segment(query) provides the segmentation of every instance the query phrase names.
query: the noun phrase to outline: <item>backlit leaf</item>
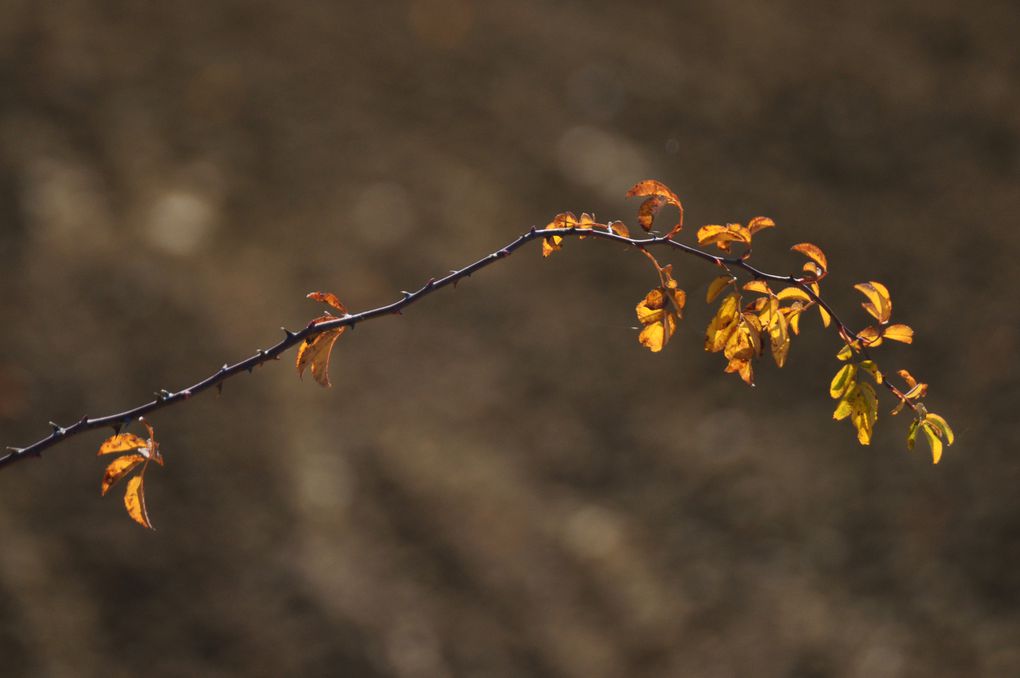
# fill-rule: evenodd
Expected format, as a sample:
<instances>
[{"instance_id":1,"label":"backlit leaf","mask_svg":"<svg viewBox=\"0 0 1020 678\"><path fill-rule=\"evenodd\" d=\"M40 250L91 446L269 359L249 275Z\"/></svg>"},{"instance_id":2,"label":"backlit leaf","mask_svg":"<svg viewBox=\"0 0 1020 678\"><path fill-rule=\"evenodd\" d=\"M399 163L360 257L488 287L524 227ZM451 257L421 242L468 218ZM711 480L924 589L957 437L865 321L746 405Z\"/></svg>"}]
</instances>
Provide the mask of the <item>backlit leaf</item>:
<instances>
[{"instance_id":1,"label":"backlit leaf","mask_svg":"<svg viewBox=\"0 0 1020 678\"><path fill-rule=\"evenodd\" d=\"M729 275L724 275L716 278L709 284L708 290L706 296L706 302L709 303L713 302L722 291L736 279Z\"/></svg>"},{"instance_id":2,"label":"backlit leaf","mask_svg":"<svg viewBox=\"0 0 1020 678\"><path fill-rule=\"evenodd\" d=\"M942 455L943 445L940 435L940 431L927 421L922 421L919 426L927 441L931 449L933 461L933 465L939 463Z\"/></svg>"},{"instance_id":3,"label":"backlit leaf","mask_svg":"<svg viewBox=\"0 0 1020 678\"><path fill-rule=\"evenodd\" d=\"M883 331L883 338L908 344L912 344L914 332L909 326L902 324L893 324L885 327Z\"/></svg>"},{"instance_id":4,"label":"backlit leaf","mask_svg":"<svg viewBox=\"0 0 1020 678\"><path fill-rule=\"evenodd\" d=\"M853 356L853 349L848 345L844 345L837 354L836 356L839 360L844 361L850 360Z\"/></svg>"},{"instance_id":5,"label":"backlit leaf","mask_svg":"<svg viewBox=\"0 0 1020 678\"><path fill-rule=\"evenodd\" d=\"M686 302L686 293L679 289L670 275L670 266L660 269L666 280L666 286L651 290L635 308L637 319L644 325L638 337L639 343L653 352L660 352L674 333Z\"/></svg>"},{"instance_id":6,"label":"backlit leaf","mask_svg":"<svg viewBox=\"0 0 1020 678\"><path fill-rule=\"evenodd\" d=\"M753 292L764 294L770 294L771 292L766 282L762 280L751 280L742 287L743 290Z\"/></svg>"},{"instance_id":7,"label":"backlit leaf","mask_svg":"<svg viewBox=\"0 0 1020 678\"><path fill-rule=\"evenodd\" d=\"M841 398L854 384L854 377L856 373L856 365L852 363L847 363L841 367L832 380L830 386L830 396L833 398Z\"/></svg>"},{"instance_id":8,"label":"backlit leaf","mask_svg":"<svg viewBox=\"0 0 1020 678\"><path fill-rule=\"evenodd\" d=\"M775 222L770 218L762 216L752 218L747 227L752 236L762 229L775 227Z\"/></svg>"},{"instance_id":9,"label":"backlit leaf","mask_svg":"<svg viewBox=\"0 0 1020 678\"><path fill-rule=\"evenodd\" d=\"M916 434L920 423L917 419L913 419L908 429L907 442L908 449L912 450L914 447L916 438Z\"/></svg>"},{"instance_id":10,"label":"backlit leaf","mask_svg":"<svg viewBox=\"0 0 1020 678\"><path fill-rule=\"evenodd\" d=\"M854 288L861 292L866 298L866 302L862 302L862 307L882 324L887 323L890 317L892 308L892 303L887 289L883 284L876 281L856 284Z\"/></svg>"},{"instance_id":11,"label":"backlit leaf","mask_svg":"<svg viewBox=\"0 0 1020 678\"><path fill-rule=\"evenodd\" d=\"M882 334L880 329L873 326L869 326L857 332L857 337L863 345L870 348L879 346L882 342Z\"/></svg>"},{"instance_id":12,"label":"backlit leaf","mask_svg":"<svg viewBox=\"0 0 1020 678\"><path fill-rule=\"evenodd\" d=\"M308 294L306 298L326 303L344 314L348 314L345 307L336 296L335 294L327 292L314 292Z\"/></svg>"},{"instance_id":13,"label":"backlit leaf","mask_svg":"<svg viewBox=\"0 0 1020 678\"><path fill-rule=\"evenodd\" d=\"M315 381L324 386L330 386L328 371L331 352L336 340L348 329L345 325L338 328L327 330L304 340L301 344L296 359L296 367L301 377L305 369L309 368Z\"/></svg>"},{"instance_id":14,"label":"backlit leaf","mask_svg":"<svg viewBox=\"0 0 1020 678\"><path fill-rule=\"evenodd\" d=\"M106 468L101 484L101 495L105 495L111 487L146 459L142 454L129 454L114 459Z\"/></svg>"},{"instance_id":15,"label":"backlit leaf","mask_svg":"<svg viewBox=\"0 0 1020 678\"><path fill-rule=\"evenodd\" d=\"M124 497L125 507L130 517L143 526L149 529L153 529L147 513L144 496L143 475L137 475L128 481Z\"/></svg>"},{"instance_id":16,"label":"backlit leaf","mask_svg":"<svg viewBox=\"0 0 1020 678\"><path fill-rule=\"evenodd\" d=\"M737 316L740 297L734 293L724 298L708 327L706 332L705 351L719 352L725 347L730 335L735 328L738 321Z\"/></svg>"},{"instance_id":17,"label":"backlit leaf","mask_svg":"<svg viewBox=\"0 0 1020 678\"><path fill-rule=\"evenodd\" d=\"M797 287L790 286L779 291L776 296L782 301L789 299L800 301L806 304L812 302L811 297L803 290Z\"/></svg>"},{"instance_id":18,"label":"backlit leaf","mask_svg":"<svg viewBox=\"0 0 1020 678\"><path fill-rule=\"evenodd\" d=\"M844 396L838 403L833 415L833 419L839 421L848 417L851 413L852 407L848 398Z\"/></svg>"},{"instance_id":19,"label":"backlit leaf","mask_svg":"<svg viewBox=\"0 0 1020 678\"><path fill-rule=\"evenodd\" d=\"M682 229L683 217L683 207L678 197L666 186L657 180L644 180L633 186L627 193L627 197L648 197L639 208L639 223L645 231L651 230L655 215L661 207L667 204L677 207L679 214L678 222L669 232L670 238Z\"/></svg>"},{"instance_id":20,"label":"backlit leaf","mask_svg":"<svg viewBox=\"0 0 1020 678\"><path fill-rule=\"evenodd\" d=\"M928 413L925 417L925 422L934 428L940 433L941 437L945 439L947 445L952 445L954 441L954 435L952 430L945 419L939 415L932 413Z\"/></svg>"},{"instance_id":21,"label":"backlit leaf","mask_svg":"<svg viewBox=\"0 0 1020 678\"><path fill-rule=\"evenodd\" d=\"M813 244L809 243L800 243L791 247L791 250L798 252L805 255L821 268L821 272L817 277L823 277L828 270L827 259L822 250Z\"/></svg>"},{"instance_id":22,"label":"backlit leaf","mask_svg":"<svg viewBox=\"0 0 1020 678\"><path fill-rule=\"evenodd\" d=\"M104 441L98 451L97 456L142 448L143 449L148 448L148 443L143 439L136 435L128 433L122 433L112 436Z\"/></svg>"},{"instance_id":23,"label":"backlit leaf","mask_svg":"<svg viewBox=\"0 0 1020 678\"><path fill-rule=\"evenodd\" d=\"M738 242L750 245L752 237L750 231L740 224L732 223L725 225L705 225L698 230L697 237L700 245L716 244L720 250L729 252L731 242Z\"/></svg>"},{"instance_id":24,"label":"backlit leaf","mask_svg":"<svg viewBox=\"0 0 1020 678\"><path fill-rule=\"evenodd\" d=\"M611 221L608 225L609 229L614 233L622 237L628 238L630 237L629 230L626 225L622 222L617 220L618 221Z\"/></svg>"}]
</instances>

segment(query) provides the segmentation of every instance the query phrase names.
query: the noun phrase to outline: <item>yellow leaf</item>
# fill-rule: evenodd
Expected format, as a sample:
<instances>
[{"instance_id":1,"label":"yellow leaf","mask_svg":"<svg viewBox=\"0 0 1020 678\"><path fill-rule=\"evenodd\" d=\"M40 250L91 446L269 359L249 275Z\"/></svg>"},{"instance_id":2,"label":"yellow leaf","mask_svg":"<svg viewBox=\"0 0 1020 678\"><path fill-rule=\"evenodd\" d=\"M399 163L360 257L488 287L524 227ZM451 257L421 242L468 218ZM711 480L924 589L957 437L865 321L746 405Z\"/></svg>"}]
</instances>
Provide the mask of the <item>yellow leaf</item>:
<instances>
[{"instance_id":1,"label":"yellow leaf","mask_svg":"<svg viewBox=\"0 0 1020 678\"><path fill-rule=\"evenodd\" d=\"M661 320L647 325L641 330L638 339L640 344L646 347L653 352L660 352L668 341L670 336L675 332L675 322L672 316L667 314L663 316Z\"/></svg>"},{"instance_id":2,"label":"yellow leaf","mask_svg":"<svg viewBox=\"0 0 1020 678\"><path fill-rule=\"evenodd\" d=\"M746 244L751 244L751 233L747 228L739 224L732 223L725 226L719 225L707 225L700 228L697 234L699 244L704 245L715 243L720 250L729 252L730 248L730 242L740 242Z\"/></svg>"},{"instance_id":3,"label":"yellow leaf","mask_svg":"<svg viewBox=\"0 0 1020 678\"><path fill-rule=\"evenodd\" d=\"M830 396L835 399L841 397L849 391L854 385L854 379L856 372L856 365L852 363L847 363L841 367L832 380L830 386Z\"/></svg>"},{"instance_id":4,"label":"yellow leaf","mask_svg":"<svg viewBox=\"0 0 1020 678\"><path fill-rule=\"evenodd\" d=\"M909 326L902 324L893 324L884 328L883 333L883 338L908 344L912 344L914 331Z\"/></svg>"},{"instance_id":5,"label":"yellow leaf","mask_svg":"<svg viewBox=\"0 0 1020 678\"><path fill-rule=\"evenodd\" d=\"M784 301L788 299L791 299L805 303L811 303L812 301L811 297L803 290L797 287L790 286L780 290L776 295L779 300Z\"/></svg>"},{"instance_id":6,"label":"yellow leaf","mask_svg":"<svg viewBox=\"0 0 1020 678\"><path fill-rule=\"evenodd\" d=\"M140 454L129 454L117 458L112 461L105 470L101 485L101 495L105 495L112 486L129 473L139 464L147 458Z\"/></svg>"},{"instance_id":7,"label":"yellow leaf","mask_svg":"<svg viewBox=\"0 0 1020 678\"><path fill-rule=\"evenodd\" d=\"M736 279L729 275L724 275L716 278L710 283L706 296L706 302L709 303L713 302L724 289Z\"/></svg>"},{"instance_id":8,"label":"yellow leaf","mask_svg":"<svg viewBox=\"0 0 1020 678\"><path fill-rule=\"evenodd\" d=\"M791 247L791 250L804 254L821 268L821 273L817 276L822 278L828 269L826 257L820 248L810 243L800 243Z\"/></svg>"},{"instance_id":9,"label":"yellow leaf","mask_svg":"<svg viewBox=\"0 0 1020 678\"><path fill-rule=\"evenodd\" d=\"M869 326L857 332L857 335L862 344L867 347L878 347L882 342L882 337L881 330L873 326Z\"/></svg>"},{"instance_id":10,"label":"yellow leaf","mask_svg":"<svg viewBox=\"0 0 1020 678\"><path fill-rule=\"evenodd\" d=\"M737 372L743 381L750 386L754 386L753 375L753 368L750 359L735 358L730 360L724 371L727 373Z\"/></svg>"},{"instance_id":11,"label":"yellow leaf","mask_svg":"<svg viewBox=\"0 0 1020 678\"><path fill-rule=\"evenodd\" d=\"M143 526L149 529L153 529L147 513L144 496L143 479L142 474L129 479L124 497L125 507L130 517Z\"/></svg>"},{"instance_id":12,"label":"yellow leaf","mask_svg":"<svg viewBox=\"0 0 1020 678\"><path fill-rule=\"evenodd\" d=\"M863 360L859 365L861 369L870 373L878 384L882 384L884 380L883 374L881 372L878 368L876 363L872 360Z\"/></svg>"},{"instance_id":13,"label":"yellow leaf","mask_svg":"<svg viewBox=\"0 0 1020 678\"><path fill-rule=\"evenodd\" d=\"M916 435L919 425L919 421L915 419L911 423L908 430L907 443L908 449L911 450L914 448L915 443Z\"/></svg>"},{"instance_id":14,"label":"yellow leaf","mask_svg":"<svg viewBox=\"0 0 1020 678\"><path fill-rule=\"evenodd\" d=\"M896 373L907 383L908 387L912 387L917 384L917 380L905 369L901 369Z\"/></svg>"},{"instance_id":15,"label":"yellow leaf","mask_svg":"<svg viewBox=\"0 0 1020 678\"><path fill-rule=\"evenodd\" d=\"M665 299L665 295L659 287L648 292L646 296L636 307L637 319L643 324L647 324L656 322L661 319L664 313Z\"/></svg>"},{"instance_id":16,"label":"yellow leaf","mask_svg":"<svg viewBox=\"0 0 1020 678\"><path fill-rule=\"evenodd\" d=\"M546 226L544 230L552 230L568 228L578 225L577 217L568 211L555 216L553 220ZM563 236L555 235L543 239L543 257L547 257L554 252L562 249Z\"/></svg>"},{"instance_id":17,"label":"yellow leaf","mask_svg":"<svg viewBox=\"0 0 1020 678\"><path fill-rule=\"evenodd\" d=\"M790 341L786 317L777 310L772 315L768 327L771 349L774 360L779 368L783 367L790 348Z\"/></svg>"},{"instance_id":18,"label":"yellow leaf","mask_svg":"<svg viewBox=\"0 0 1020 678\"><path fill-rule=\"evenodd\" d=\"M342 313L347 314L347 311L345 307L333 293L314 292L308 294L306 298L326 303Z\"/></svg>"},{"instance_id":19,"label":"yellow leaf","mask_svg":"<svg viewBox=\"0 0 1020 678\"><path fill-rule=\"evenodd\" d=\"M933 425L926 421L922 421L919 427L928 442L931 449L933 460L933 464L937 464L942 456L943 444L938 430Z\"/></svg>"},{"instance_id":20,"label":"yellow leaf","mask_svg":"<svg viewBox=\"0 0 1020 678\"><path fill-rule=\"evenodd\" d=\"M859 291L866 297L866 301L862 303L862 307L882 324L887 323L890 317L892 308L892 303L888 291L884 285L875 281L863 283L859 283L853 287Z\"/></svg>"},{"instance_id":21,"label":"yellow leaf","mask_svg":"<svg viewBox=\"0 0 1020 678\"><path fill-rule=\"evenodd\" d=\"M853 352L852 348L848 345L844 345L837 354L836 356L839 360L844 361L850 360L853 356Z\"/></svg>"},{"instance_id":22,"label":"yellow leaf","mask_svg":"<svg viewBox=\"0 0 1020 678\"><path fill-rule=\"evenodd\" d=\"M924 383L917 383L908 390L904 395L904 397L911 400L926 397L928 385Z\"/></svg>"},{"instance_id":23,"label":"yellow leaf","mask_svg":"<svg viewBox=\"0 0 1020 678\"><path fill-rule=\"evenodd\" d=\"M837 407L833 414L833 419L839 421L851 415L852 407L848 398L844 397L838 401Z\"/></svg>"},{"instance_id":24,"label":"yellow leaf","mask_svg":"<svg viewBox=\"0 0 1020 678\"><path fill-rule=\"evenodd\" d=\"M662 269L668 285L651 290L635 309L638 320L644 325L638 337L639 343L653 352L660 352L676 330L676 326L686 302L686 295L683 290L677 289L675 281L670 277L669 266Z\"/></svg>"},{"instance_id":25,"label":"yellow leaf","mask_svg":"<svg viewBox=\"0 0 1020 678\"><path fill-rule=\"evenodd\" d=\"M724 348L738 321L737 313L740 297L734 293L724 298L720 304L719 309L707 328L706 335L705 350L712 352L719 352Z\"/></svg>"},{"instance_id":26,"label":"yellow leaf","mask_svg":"<svg viewBox=\"0 0 1020 678\"><path fill-rule=\"evenodd\" d=\"M328 371L331 352L337 339L347 330L346 325L338 328L325 331L304 340L299 348L296 360L296 367L301 377L306 368L310 368L313 378L323 386L330 386Z\"/></svg>"},{"instance_id":27,"label":"yellow leaf","mask_svg":"<svg viewBox=\"0 0 1020 678\"><path fill-rule=\"evenodd\" d=\"M759 280L751 280L742 287L743 290L753 292L764 294L771 294L771 291L765 281Z\"/></svg>"},{"instance_id":28,"label":"yellow leaf","mask_svg":"<svg viewBox=\"0 0 1020 678\"><path fill-rule=\"evenodd\" d=\"M145 450L148 446L148 442L133 434L127 433L123 433L112 436L103 442L97 453L97 456L141 448Z\"/></svg>"},{"instance_id":29,"label":"yellow leaf","mask_svg":"<svg viewBox=\"0 0 1020 678\"><path fill-rule=\"evenodd\" d=\"M866 383L858 383L854 389L851 398L852 411L851 416L851 422L857 430L859 443L863 445L870 445L874 424L877 419L877 399L873 387Z\"/></svg>"},{"instance_id":30,"label":"yellow leaf","mask_svg":"<svg viewBox=\"0 0 1020 678\"><path fill-rule=\"evenodd\" d=\"M925 418L925 421L931 426L936 429L945 440L947 445L952 445L954 441L954 435L952 430L945 419L939 415L932 413L928 413Z\"/></svg>"}]
</instances>

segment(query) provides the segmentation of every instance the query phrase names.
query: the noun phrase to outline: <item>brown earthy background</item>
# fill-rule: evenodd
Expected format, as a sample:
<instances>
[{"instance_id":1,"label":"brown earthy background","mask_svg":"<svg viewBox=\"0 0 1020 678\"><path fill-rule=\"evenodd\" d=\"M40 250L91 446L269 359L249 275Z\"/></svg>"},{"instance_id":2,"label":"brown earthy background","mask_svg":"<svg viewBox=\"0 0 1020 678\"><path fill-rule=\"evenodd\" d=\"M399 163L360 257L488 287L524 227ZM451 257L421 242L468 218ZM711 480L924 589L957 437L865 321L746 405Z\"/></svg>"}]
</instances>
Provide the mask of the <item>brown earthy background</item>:
<instances>
[{"instance_id":1,"label":"brown earthy background","mask_svg":"<svg viewBox=\"0 0 1020 678\"><path fill-rule=\"evenodd\" d=\"M833 424L827 388L839 343L811 317L782 372L762 363L756 389L747 388L701 347L709 266L681 257L675 268L691 296L690 313L665 353L653 356L635 343L633 307L654 280L643 259L604 242L573 242L549 261L533 246L397 317L363 325L337 345L330 391L295 376L292 357L153 418L169 464L148 474L152 534L127 519L119 495L99 498L98 431L0 473L0 673L4 676L169 676L927 677L1020 675L1020 506L1017 219L1020 209L1020 10L1014 1L768 2L736 0L702 3L241 1L194 3L2 0L0 25L0 445L26 444L47 433L46 423L110 413L190 383L301 326L321 310L303 295L330 289L356 310L382 304L567 209L635 222L625 189L646 176L665 180L686 202L688 227L767 214L780 226L759 236L754 260L773 271L800 266L788 246L808 239L830 255L829 298L856 323L864 321L852 283L875 278L891 287L896 319L917 329L917 344L878 351L887 369L906 367L932 385L929 407L949 417L959 441L934 468L925 449L905 450L906 417L890 419L885 398L874 444L859 448L847 423Z\"/></svg>"}]
</instances>

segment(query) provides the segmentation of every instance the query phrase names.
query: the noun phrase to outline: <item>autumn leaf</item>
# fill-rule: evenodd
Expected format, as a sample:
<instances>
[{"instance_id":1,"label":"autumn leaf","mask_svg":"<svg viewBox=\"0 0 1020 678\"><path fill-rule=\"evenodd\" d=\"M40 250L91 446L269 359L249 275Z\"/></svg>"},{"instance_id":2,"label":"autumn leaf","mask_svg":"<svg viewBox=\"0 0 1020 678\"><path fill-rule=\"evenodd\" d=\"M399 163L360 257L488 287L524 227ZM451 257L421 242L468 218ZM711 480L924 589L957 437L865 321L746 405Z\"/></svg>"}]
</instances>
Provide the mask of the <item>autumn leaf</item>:
<instances>
[{"instance_id":1,"label":"autumn leaf","mask_svg":"<svg viewBox=\"0 0 1020 678\"><path fill-rule=\"evenodd\" d=\"M655 216L664 205L673 205L678 209L679 213L678 221L669 232L667 237L672 237L681 231L683 222L683 207L678 197L666 186L657 180L644 180L634 185L627 193L627 197L647 197L640 206L638 220L640 225L646 232L652 229Z\"/></svg>"},{"instance_id":2,"label":"autumn leaf","mask_svg":"<svg viewBox=\"0 0 1020 678\"><path fill-rule=\"evenodd\" d=\"M553 220L546 226L544 230L551 230L568 228L578 225L577 217L572 213L568 212L564 212L555 216ZM547 257L554 252L560 250L562 246L563 237L558 235L554 235L543 239L543 245L542 249L543 257Z\"/></svg>"},{"instance_id":3,"label":"autumn leaf","mask_svg":"<svg viewBox=\"0 0 1020 678\"><path fill-rule=\"evenodd\" d=\"M711 352L718 352L723 350L738 321L737 317L740 298L736 293L731 293L721 302L716 314L707 327L705 342L705 350Z\"/></svg>"},{"instance_id":4,"label":"autumn leaf","mask_svg":"<svg viewBox=\"0 0 1020 678\"><path fill-rule=\"evenodd\" d=\"M698 244L703 245L715 244L719 249L726 252L730 252L730 243L737 242L750 245L752 240L752 235L748 228L736 223L724 225L713 224L702 226L697 233Z\"/></svg>"},{"instance_id":5,"label":"autumn leaf","mask_svg":"<svg viewBox=\"0 0 1020 678\"><path fill-rule=\"evenodd\" d=\"M887 325L883 330L882 336L887 339L904 343L909 344L913 342L914 331L909 326L902 324Z\"/></svg>"},{"instance_id":6,"label":"autumn leaf","mask_svg":"<svg viewBox=\"0 0 1020 678\"><path fill-rule=\"evenodd\" d=\"M878 320L880 324L886 324L889 320L892 309L892 303L887 288L881 283L874 281L856 284L854 288L861 292L866 298L866 302L862 302L862 307L871 315Z\"/></svg>"},{"instance_id":7,"label":"autumn leaf","mask_svg":"<svg viewBox=\"0 0 1020 678\"><path fill-rule=\"evenodd\" d=\"M299 373L299 377L303 377L304 369L310 369L312 375L316 382L325 387L331 386L328 374L330 356L334 345L338 338L347 330L347 325L328 330L305 339L301 344L296 357L296 367ZM329 319L333 316L324 316L317 319L317 323Z\"/></svg>"},{"instance_id":8,"label":"autumn leaf","mask_svg":"<svg viewBox=\"0 0 1020 678\"><path fill-rule=\"evenodd\" d=\"M117 458L110 462L104 472L101 484L101 495L105 496L114 484L135 470L140 468L139 473L129 480L124 497L125 506L132 519L147 528L152 529L145 507L143 489L143 477L148 464L153 461L160 465L164 463L152 426L140 416L139 420L146 428L149 436L146 440L129 433L120 433L112 436L102 443L97 454L102 455L132 450L133 454L127 454Z\"/></svg>"},{"instance_id":9,"label":"autumn leaf","mask_svg":"<svg viewBox=\"0 0 1020 678\"><path fill-rule=\"evenodd\" d=\"M335 294L326 292L314 292L308 294L306 298L326 303L346 315L347 311L346 307L342 304Z\"/></svg>"},{"instance_id":10,"label":"autumn leaf","mask_svg":"<svg viewBox=\"0 0 1020 678\"><path fill-rule=\"evenodd\" d=\"M97 456L127 451L147 447L147 442L136 435L128 433L122 433L110 437L101 444Z\"/></svg>"},{"instance_id":11,"label":"autumn leaf","mask_svg":"<svg viewBox=\"0 0 1020 678\"><path fill-rule=\"evenodd\" d=\"M674 333L686 302L686 292L675 287L675 281L669 278L666 285L650 291L636 307L637 318L643 327L638 337L639 343L653 352L660 352Z\"/></svg>"},{"instance_id":12,"label":"autumn leaf","mask_svg":"<svg viewBox=\"0 0 1020 678\"><path fill-rule=\"evenodd\" d=\"M841 398L853 387L857 366L851 362L842 366L831 381L830 388L830 396L833 398Z\"/></svg>"},{"instance_id":13,"label":"autumn leaf","mask_svg":"<svg viewBox=\"0 0 1020 678\"><path fill-rule=\"evenodd\" d=\"M828 269L827 258L820 248L811 243L800 243L791 247L791 250L806 255L819 269L814 277L821 280L826 274Z\"/></svg>"},{"instance_id":14,"label":"autumn leaf","mask_svg":"<svg viewBox=\"0 0 1020 678\"><path fill-rule=\"evenodd\" d=\"M859 444L869 445L872 437L874 425L877 419L877 412L878 402L874 389L868 382L851 382L845 381L848 386L838 403L833 415L834 420L841 420L849 417L857 432ZM840 371L830 387L830 395L838 390L837 381L846 369L854 365L845 365Z\"/></svg>"},{"instance_id":15,"label":"autumn leaf","mask_svg":"<svg viewBox=\"0 0 1020 678\"><path fill-rule=\"evenodd\" d=\"M108 466L104 474L101 485L101 495L105 496L109 489L122 478L129 473L139 464L145 461L146 457L140 454L131 454L129 455L124 455L113 460Z\"/></svg>"},{"instance_id":16,"label":"autumn leaf","mask_svg":"<svg viewBox=\"0 0 1020 678\"><path fill-rule=\"evenodd\" d=\"M622 222L617 220L615 220L608 223L607 226L612 233L625 238L629 238L630 236L628 227Z\"/></svg>"},{"instance_id":17,"label":"autumn leaf","mask_svg":"<svg viewBox=\"0 0 1020 678\"><path fill-rule=\"evenodd\" d=\"M706 295L706 303L712 303L724 289L735 281L734 277L730 275L723 275L715 278L709 285Z\"/></svg>"},{"instance_id":18,"label":"autumn leaf","mask_svg":"<svg viewBox=\"0 0 1020 678\"><path fill-rule=\"evenodd\" d=\"M149 529L153 529L147 513L144 496L143 475L139 474L129 480L124 497L124 501L125 507L130 517L143 526Z\"/></svg>"}]
</instances>

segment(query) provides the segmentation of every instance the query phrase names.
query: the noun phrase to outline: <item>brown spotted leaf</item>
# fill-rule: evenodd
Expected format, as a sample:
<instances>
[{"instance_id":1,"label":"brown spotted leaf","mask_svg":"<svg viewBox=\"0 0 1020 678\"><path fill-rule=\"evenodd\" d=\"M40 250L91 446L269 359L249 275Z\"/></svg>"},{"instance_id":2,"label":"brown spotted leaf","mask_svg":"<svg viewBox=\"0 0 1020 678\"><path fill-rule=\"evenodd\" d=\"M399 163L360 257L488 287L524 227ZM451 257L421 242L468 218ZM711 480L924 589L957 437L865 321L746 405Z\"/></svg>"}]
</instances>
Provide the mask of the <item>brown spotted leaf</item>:
<instances>
[{"instance_id":1,"label":"brown spotted leaf","mask_svg":"<svg viewBox=\"0 0 1020 678\"><path fill-rule=\"evenodd\" d=\"M101 495L105 496L109 489L122 478L129 473L141 463L145 461L146 457L140 454L129 454L114 459L106 468L101 484Z\"/></svg>"},{"instance_id":2,"label":"brown spotted leaf","mask_svg":"<svg viewBox=\"0 0 1020 678\"><path fill-rule=\"evenodd\" d=\"M147 529L153 529L147 513L144 496L144 485L143 487L144 476L140 474L130 479L128 482L124 497L124 501L125 507L130 517Z\"/></svg>"},{"instance_id":3,"label":"brown spotted leaf","mask_svg":"<svg viewBox=\"0 0 1020 678\"><path fill-rule=\"evenodd\" d=\"M123 433L112 436L102 443L97 453L98 456L138 449L147 449L148 445L147 441L134 434L126 433Z\"/></svg>"}]
</instances>

